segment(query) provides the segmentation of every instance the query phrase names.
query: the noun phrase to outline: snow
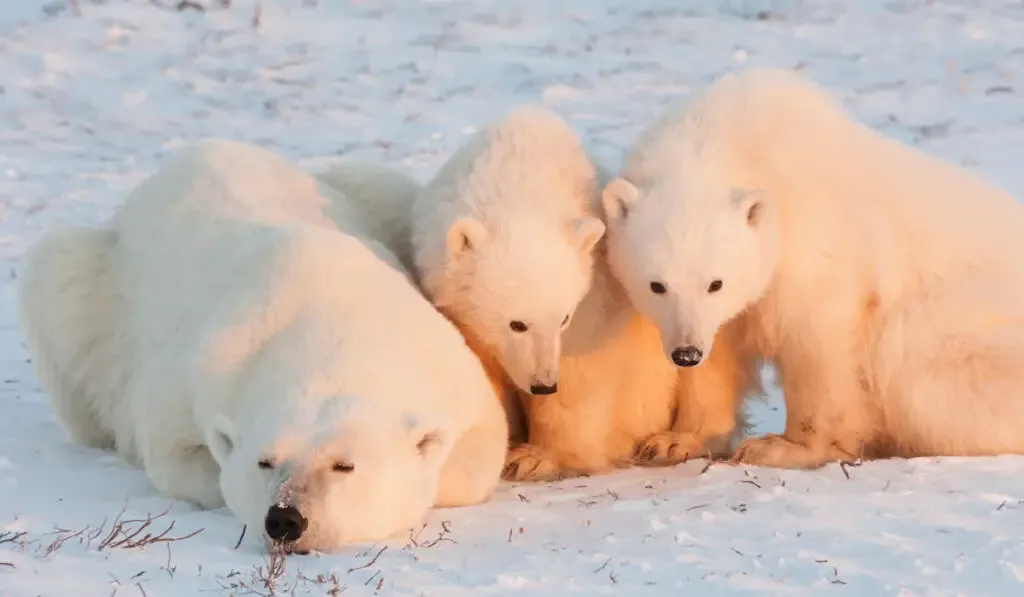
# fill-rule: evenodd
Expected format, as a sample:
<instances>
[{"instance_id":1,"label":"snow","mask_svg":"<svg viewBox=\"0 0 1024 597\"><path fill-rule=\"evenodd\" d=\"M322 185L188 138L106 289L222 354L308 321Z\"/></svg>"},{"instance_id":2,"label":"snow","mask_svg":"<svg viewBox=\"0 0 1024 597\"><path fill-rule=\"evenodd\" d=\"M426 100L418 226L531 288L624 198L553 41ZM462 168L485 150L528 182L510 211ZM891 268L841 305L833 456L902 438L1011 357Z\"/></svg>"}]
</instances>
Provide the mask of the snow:
<instances>
[{"instance_id":1,"label":"snow","mask_svg":"<svg viewBox=\"0 0 1024 597\"><path fill-rule=\"evenodd\" d=\"M252 577L269 565L260 544L246 540L235 550L241 525L224 510L208 512L158 496L142 474L113 455L72 445L56 423L31 371L15 317L13 286L25 248L45 229L68 223L97 223L113 212L128 189L156 167L169 150L204 136L221 136L261 143L300 161L341 154L389 160L424 178L482 122L521 102L542 102L568 117L599 156L614 168L630 140L667 102L691 93L727 69L752 65L801 66L810 77L832 90L857 117L899 138L974 169L1024 198L1024 7L1019 0L732 0L716 3L697 0L477 1L241 1L199 12L161 9L172 0L3 1L0 5L0 258L6 261L0 289L0 534L0 596L235 595L271 592ZM289 557L275 591L284 594L420 596L553 595L1020 595L1024 589L1024 457L895 460L808 472L734 468L695 461L673 469L647 469L541 485L503 485L493 501L478 508L435 511L418 537L322 555ZM150 525L158 533L174 520L171 538L203 530L194 537L143 548L99 547L121 508L134 520L170 510ZM778 395L756 409L760 432L780 430L784 415Z\"/></svg>"}]
</instances>

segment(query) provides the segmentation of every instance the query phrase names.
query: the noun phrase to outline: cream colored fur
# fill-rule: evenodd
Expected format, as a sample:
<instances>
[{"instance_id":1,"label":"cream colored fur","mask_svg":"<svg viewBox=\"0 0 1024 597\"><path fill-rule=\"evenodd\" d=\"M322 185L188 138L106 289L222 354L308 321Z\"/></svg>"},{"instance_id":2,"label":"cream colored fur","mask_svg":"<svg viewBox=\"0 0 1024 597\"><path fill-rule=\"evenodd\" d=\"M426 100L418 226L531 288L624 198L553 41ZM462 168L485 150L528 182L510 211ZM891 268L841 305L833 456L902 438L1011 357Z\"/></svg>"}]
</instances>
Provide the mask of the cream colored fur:
<instances>
[{"instance_id":1,"label":"cream colored fur","mask_svg":"<svg viewBox=\"0 0 1024 597\"><path fill-rule=\"evenodd\" d=\"M481 366L455 328L428 303L394 255L373 237L360 208L275 154L251 145L210 139L175 153L159 171L136 187L116 216L101 229L74 228L50 233L30 250L20 288L20 319L40 382L73 439L91 446L114 449L143 470L160 492L210 508L226 505L259 536L269 512L281 503L297 509L309 522L307 531L287 548L330 550L348 542L380 540L418 526L430 506L460 506L487 501L499 479L507 447L505 419ZM338 472L339 461L355 468Z\"/></svg>"},{"instance_id":2,"label":"cream colored fur","mask_svg":"<svg viewBox=\"0 0 1024 597\"><path fill-rule=\"evenodd\" d=\"M711 335L726 321L744 321L754 346L779 368L787 409L785 433L746 440L736 452L736 461L778 467L815 467L831 461L864 457L1024 453L1024 208L1014 198L971 173L888 138L850 119L827 95L792 72L753 70L723 77L690 104L672 109L639 138L619 178L605 189L606 201L625 210L624 223L609 233L622 261L638 272L630 292L641 293L644 282L656 277L669 283L670 293L648 301L646 310L670 333L711 348ZM709 278L723 280L719 293L706 292Z\"/></svg>"},{"instance_id":3,"label":"cream colored fur","mask_svg":"<svg viewBox=\"0 0 1024 597\"><path fill-rule=\"evenodd\" d=\"M603 263L599 173L568 126L552 113L527 106L484 128L449 160L425 189L414 210L413 236L418 272L428 296L504 368L518 387L527 414L528 442L510 450L505 478L535 480L601 472L632 463L664 464L722 449L738 430L737 404L754 383L753 366L724 349L714 364L698 372L680 372L663 356L657 329L637 313ZM557 393L533 396L530 385L537 380L557 383ZM511 320L530 324L522 340L509 327Z\"/></svg>"},{"instance_id":4,"label":"cream colored fur","mask_svg":"<svg viewBox=\"0 0 1024 597\"><path fill-rule=\"evenodd\" d=\"M680 370L663 355L658 327L634 309L622 289L599 258L593 287L581 305L573 325L566 331L565 350L561 358L559 392L552 396L521 395L526 405L529 443L512 448L507 462L505 478L520 480L551 480L569 475L602 473L628 465L663 466L709 455L727 456L747 427L743 398L760 393L756 353L746 350L733 328L722 330L719 349L704 367L696 370Z\"/></svg>"}]
</instances>

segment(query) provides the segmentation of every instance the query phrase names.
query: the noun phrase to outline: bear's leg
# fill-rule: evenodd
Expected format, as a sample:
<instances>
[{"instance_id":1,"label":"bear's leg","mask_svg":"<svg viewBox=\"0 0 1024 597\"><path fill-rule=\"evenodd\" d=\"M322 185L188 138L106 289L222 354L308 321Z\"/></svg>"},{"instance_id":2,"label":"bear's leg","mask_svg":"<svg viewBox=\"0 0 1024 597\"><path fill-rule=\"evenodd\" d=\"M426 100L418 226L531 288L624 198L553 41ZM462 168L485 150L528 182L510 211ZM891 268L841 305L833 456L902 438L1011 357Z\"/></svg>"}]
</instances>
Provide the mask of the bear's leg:
<instances>
[{"instance_id":1,"label":"bear's leg","mask_svg":"<svg viewBox=\"0 0 1024 597\"><path fill-rule=\"evenodd\" d=\"M558 394L550 396L525 396L528 425L528 442L514 447L509 451L503 476L507 481L551 481L584 474L600 473L612 468L618 464L609 462L608 449L612 401L603 396L595 395L563 373Z\"/></svg>"},{"instance_id":2,"label":"bear's leg","mask_svg":"<svg viewBox=\"0 0 1024 597\"><path fill-rule=\"evenodd\" d=\"M671 430L654 434L638 444L635 457L635 464L648 466L669 465L704 456L725 457L731 453L734 440L743 434L745 422L741 406L745 397L752 392L759 391L758 361L753 351L744 350L733 329L723 328L707 362L693 369L680 369L676 391L676 414Z\"/></svg>"},{"instance_id":3,"label":"bear's leg","mask_svg":"<svg viewBox=\"0 0 1024 597\"><path fill-rule=\"evenodd\" d=\"M473 505L488 501L499 481L508 446L508 429L504 411L493 405L492 414L486 421L472 428L461 437L453 448L441 472L435 506L440 507L453 507Z\"/></svg>"},{"instance_id":4,"label":"bear's leg","mask_svg":"<svg viewBox=\"0 0 1024 597\"><path fill-rule=\"evenodd\" d=\"M116 243L117 235L113 230L73 227L48 233L28 251L19 288L19 316L42 387L49 394L53 410L73 441L93 448L110 449L115 448L115 435L98 413L113 410L123 398L126 355L122 349L123 339L119 335L117 322L123 311L110 258L110 250Z\"/></svg>"},{"instance_id":5,"label":"bear's leg","mask_svg":"<svg viewBox=\"0 0 1024 597\"><path fill-rule=\"evenodd\" d=\"M858 376L853 370L851 355L836 354L832 350L830 355L824 355L819 359L808 359L799 367L779 365L787 414L786 428L783 436L772 434L743 441L734 454L733 461L752 465L785 468L816 468L831 462L857 459L863 452L864 443L870 441L871 426L865 415L869 399L859 385Z\"/></svg>"},{"instance_id":6,"label":"bear's leg","mask_svg":"<svg viewBox=\"0 0 1024 597\"><path fill-rule=\"evenodd\" d=\"M865 316L857 300L843 301L843 296L834 296L826 303L829 307L809 312L800 322L791 322L790 336L782 344L776 364L781 379L787 415L784 434L748 439L741 443L733 457L734 461L748 464L784 468L817 468L827 463L858 458L875 437L878 413L874 408L867 376Z\"/></svg>"},{"instance_id":7,"label":"bear's leg","mask_svg":"<svg viewBox=\"0 0 1024 597\"><path fill-rule=\"evenodd\" d=\"M142 451L143 467L155 488L161 492L174 498L194 502L204 509L216 509L225 505L219 486L220 468L205 445L156 449L150 448Z\"/></svg>"},{"instance_id":8,"label":"bear's leg","mask_svg":"<svg viewBox=\"0 0 1024 597\"><path fill-rule=\"evenodd\" d=\"M569 476L559 463L555 451L532 443L521 443L508 450L502 477L507 480L524 482L556 481Z\"/></svg>"}]
</instances>

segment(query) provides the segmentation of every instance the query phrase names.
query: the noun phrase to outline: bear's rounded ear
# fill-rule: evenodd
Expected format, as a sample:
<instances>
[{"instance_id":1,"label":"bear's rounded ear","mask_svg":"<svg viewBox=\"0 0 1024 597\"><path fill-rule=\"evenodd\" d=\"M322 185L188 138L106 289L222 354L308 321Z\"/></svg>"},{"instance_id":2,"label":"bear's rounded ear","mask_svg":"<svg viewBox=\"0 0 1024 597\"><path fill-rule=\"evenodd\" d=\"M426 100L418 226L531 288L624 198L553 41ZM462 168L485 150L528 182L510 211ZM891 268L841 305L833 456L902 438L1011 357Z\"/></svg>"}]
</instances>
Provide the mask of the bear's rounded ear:
<instances>
[{"instance_id":1,"label":"bear's rounded ear","mask_svg":"<svg viewBox=\"0 0 1024 597\"><path fill-rule=\"evenodd\" d=\"M447 236L447 250L449 258L455 258L465 252L481 245L486 237L486 230L480 222L470 217L462 217L453 222L448 231Z\"/></svg>"},{"instance_id":2,"label":"bear's rounded ear","mask_svg":"<svg viewBox=\"0 0 1024 597\"><path fill-rule=\"evenodd\" d=\"M208 425L205 433L207 446L215 460L223 467L226 463L234 447L236 439L236 432L233 424L224 414L218 414L212 419Z\"/></svg>"},{"instance_id":3,"label":"bear's rounded ear","mask_svg":"<svg viewBox=\"0 0 1024 597\"><path fill-rule=\"evenodd\" d=\"M420 457L430 466L439 468L443 466L452 448L452 435L448 422L439 417L416 413L405 414L404 420L405 426L415 450Z\"/></svg>"},{"instance_id":4,"label":"bear's rounded ear","mask_svg":"<svg viewBox=\"0 0 1024 597\"><path fill-rule=\"evenodd\" d=\"M588 217L574 220L571 224L571 235L576 245L582 253L590 253L605 233L606 226L600 219Z\"/></svg>"},{"instance_id":5,"label":"bear's rounded ear","mask_svg":"<svg viewBox=\"0 0 1024 597\"><path fill-rule=\"evenodd\" d=\"M618 177L607 184L602 191L602 202L606 218L610 222L626 218L631 208L639 196L639 191L636 186L624 178Z\"/></svg>"},{"instance_id":6,"label":"bear's rounded ear","mask_svg":"<svg viewBox=\"0 0 1024 597\"><path fill-rule=\"evenodd\" d=\"M757 227L760 223L766 207L765 202L766 197L764 191L757 189L734 189L731 197L733 205L745 216L748 225L752 227Z\"/></svg>"}]
</instances>

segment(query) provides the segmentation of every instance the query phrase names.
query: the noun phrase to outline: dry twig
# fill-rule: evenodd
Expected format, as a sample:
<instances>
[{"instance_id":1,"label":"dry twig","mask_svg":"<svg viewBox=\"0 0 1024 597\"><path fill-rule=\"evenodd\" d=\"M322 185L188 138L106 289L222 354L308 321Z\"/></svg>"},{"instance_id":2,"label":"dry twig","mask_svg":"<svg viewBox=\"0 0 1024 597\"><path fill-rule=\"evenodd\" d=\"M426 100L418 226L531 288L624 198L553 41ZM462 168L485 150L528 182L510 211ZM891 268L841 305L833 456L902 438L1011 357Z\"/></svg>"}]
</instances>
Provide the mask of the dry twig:
<instances>
[{"instance_id":1,"label":"dry twig","mask_svg":"<svg viewBox=\"0 0 1024 597\"><path fill-rule=\"evenodd\" d=\"M243 525L243 528L239 537L234 547L236 551L240 546L245 536L247 528L247 525Z\"/></svg>"},{"instance_id":2,"label":"dry twig","mask_svg":"<svg viewBox=\"0 0 1024 597\"><path fill-rule=\"evenodd\" d=\"M847 480L852 479L847 469L848 466L852 468L861 466L864 462L865 445L862 440L859 447L859 454L855 459L840 461L839 464L840 468Z\"/></svg>"},{"instance_id":3,"label":"dry twig","mask_svg":"<svg viewBox=\"0 0 1024 597\"><path fill-rule=\"evenodd\" d=\"M11 543L22 543L21 539L28 533L25 532L4 532L0 534L0 544Z\"/></svg>"},{"instance_id":4,"label":"dry twig","mask_svg":"<svg viewBox=\"0 0 1024 597\"><path fill-rule=\"evenodd\" d=\"M371 567L388 548L385 544L367 564L349 569L348 572L349 574L353 572Z\"/></svg>"},{"instance_id":5,"label":"dry twig","mask_svg":"<svg viewBox=\"0 0 1024 597\"><path fill-rule=\"evenodd\" d=\"M445 541L453 543L458 543L447 536L451 534L450 521L442 521L441 524L442 530L438 535L438 537L431 541L423 544L422 547L430 548L436 546L439 542Z\"/></svg>"},{"instance_id":6,"label":"dry twig","mask_svg":"<svg viewBox=\"0 0 1024 597\"><path fill-rule=\"evenodd\" d=\"M276 595L277 581L285 574L285 568L286 555L284 549L278 545L274 545L269 551L267 562L266 566L256 566L254 577L254 581L261 583L268 590L270 595Z\"/></svg>"},{"instance_id":7,"label":"dry twig","mask_svg":"<svg viewBox=\"0 0 1024 597\"><path fill-rule=\"evenodd\" d=\"M49 556L63 547L66 542L72 539L81 537L91 528L87 526L77 531L57 527L49 534L57 536L44 550L44 557ZM91 535L92 539L96 535Z\"/></svg>"},{"instance_id":8,"label":"dry twig","mask_svg":"<svg viewBox=\"0 0 1024 597\"><path fill-rule=\"evenodd\" d=\"M167 528L155 534L148 531L154 522L166 516L173 505L173 501L167 509L155 516L148 513L144 519L122 519L124 508L115 518L108 533L98 544L97 551L102 551L109 548L134 549L158 543L175 542L191 538L201 533L205 529L199 529L184 536L168 537L169 533L173 530L175 522L171 521Z\"/></svg>"}]
</instances>

